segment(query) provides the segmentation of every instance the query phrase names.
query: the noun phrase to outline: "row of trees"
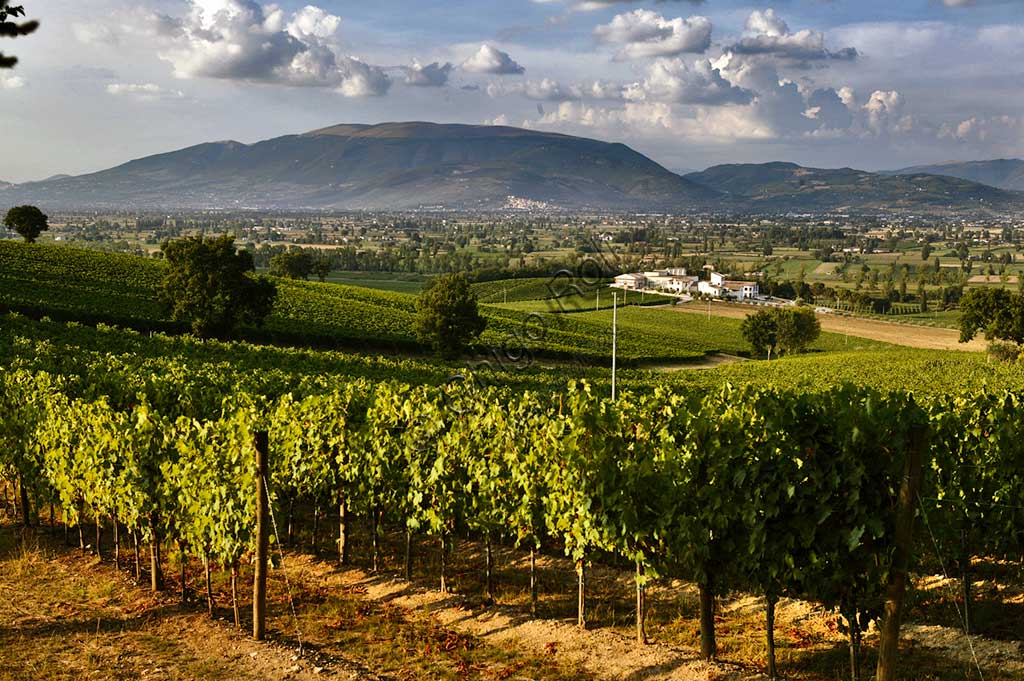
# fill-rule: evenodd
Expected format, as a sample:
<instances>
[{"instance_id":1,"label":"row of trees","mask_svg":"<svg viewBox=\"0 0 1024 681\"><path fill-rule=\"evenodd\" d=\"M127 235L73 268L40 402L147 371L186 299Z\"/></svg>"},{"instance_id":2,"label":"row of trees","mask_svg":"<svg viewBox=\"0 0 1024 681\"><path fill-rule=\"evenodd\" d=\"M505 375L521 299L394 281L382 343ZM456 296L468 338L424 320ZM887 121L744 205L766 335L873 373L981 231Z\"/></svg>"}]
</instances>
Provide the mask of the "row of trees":
<instances>
[{"instance_id":1,"label":"row of trees","mask_svg":"<svg viewBox=\"0 0 1024 681\"><path fill-rule=\"evenodd\" d=\"M644 640L645 586L659 575L692 579L700 588L702 652L715 657L715 596L740 587L767 595L768 658L773 672L773 605L784 595L816 600L841 612L849 635L853 675L859 676L861 634L889 607L885 622L898 622L902 581L906 579L910 530L916 499L921 498L941 540L960 546L967 531L991 554L1021 557L1024 521L1011 499L1022 498L1024 447L1017 435L1024 408L1018 395L984 396L921 407L905 395L850 388L810 395L768 390L730 388L705 396L657 390L647 395L622 394L616 403L596 396L586 383L572 383L563 394L510 394L458 384L447 389L353 382L334 392L269 400L240 392L225 397L219 417L200 419L153 408L143 395L112 398L82 395L56 375L20 371L2 374L4 423L0 427L0 475L19 479L37 505L54 499L72 523L89 517L150 542L153 588L159 588L161 545L231 569L253 548L253 432L270 431L272 495L277 503L339 508L338 559L346 562L353 514L371 519L373 564L377 566L380 524L398 526L414 537L431 537L446 556L456 535L510 543L534 553L543 548L562 551L576 563L579 580L579 623L585 624L587 563L596 560L630 563L636 572L638 641ZM905 487L915 470L925 476L920 494ZM487 560L486 590L493 597L492 560ZM442 559L439 588L448 588L447 563Z\"/></svg>"}]
</instances>

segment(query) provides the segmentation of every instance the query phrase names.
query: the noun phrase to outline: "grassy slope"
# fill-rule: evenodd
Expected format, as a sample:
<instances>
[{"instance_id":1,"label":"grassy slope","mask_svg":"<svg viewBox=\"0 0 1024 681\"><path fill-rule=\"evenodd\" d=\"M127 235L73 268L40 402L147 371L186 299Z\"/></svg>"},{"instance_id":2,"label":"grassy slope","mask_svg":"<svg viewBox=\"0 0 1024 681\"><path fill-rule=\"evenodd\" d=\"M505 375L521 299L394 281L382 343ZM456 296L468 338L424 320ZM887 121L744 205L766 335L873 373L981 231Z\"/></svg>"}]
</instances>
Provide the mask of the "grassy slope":
<instances>
[{"instance_id":1,"label":"grassy slope","mask_svg":"<svg viewBox=\"0 0 1024 681\"><path fill-rule=\"evenodd\" d=\"M89 322L103 321L145 330L182 331L182 327L166 319L158 305L156 291L164 270L163 262L131 256L44 245L30 246L0 241L0 303L34 315ZM415 312L414 295L314 282L278 280L280 296L263 329L250 329L244 333L249 339L381 351L421 351L412 330ZM531 316L528 311L485 306L488 328L480 342L482 352L493 348L500 356L516 354L522 345L550 358L572 359L587 364L602 364L611 355L610 312ZM738 322L716 321L714 328L681 325L668 311L623 309L620 331L620 358L625 362L671 362L695 359L712 352L744 353L745 345L738 336ZM541 293L537 280L523 280L534 296ZM831 347L826 339L821 348Z\"/></svg>"}]
</instances>

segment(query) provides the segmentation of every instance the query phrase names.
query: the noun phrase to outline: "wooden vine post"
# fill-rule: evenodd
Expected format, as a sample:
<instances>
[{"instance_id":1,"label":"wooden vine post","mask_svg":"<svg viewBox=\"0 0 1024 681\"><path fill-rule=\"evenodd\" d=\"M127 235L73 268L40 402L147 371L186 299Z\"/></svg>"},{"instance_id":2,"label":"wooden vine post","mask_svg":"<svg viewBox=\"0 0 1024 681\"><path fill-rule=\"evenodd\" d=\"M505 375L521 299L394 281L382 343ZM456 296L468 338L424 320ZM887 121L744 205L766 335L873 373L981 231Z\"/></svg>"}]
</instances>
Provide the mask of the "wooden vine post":
<instances>
[{"instance_id":1,"label":"wooden vine post","mask_svg":"<svg viewBox=\"0 0 1024 681\"><path fill-rule=\"evenodd\" d=\"M902 612L913 540L915 509L923 473L923 459L928 447L929 429L923 424L914 428L910 434L910 445L900 489L895 531L895 553L887 587L884 609L885 613L880 633L879 654L876 672L876 681L894 681L896 677L896 668Z\"/></svg>"},{"instance_id":2,"label":"wooden vine post","mask_svg":"<svg viewBox=\"0 0 1024 681\"><path fill-rule=\"evenodd\" d=\"M269 500L266 493L266 481L268 473L268 432L259 430L255 436L256 462L256 495L257 499L256 528L256 553L254 563L253 609L253 639L259 641L265 638L267 569L269 549Z\"/></svg>"}]
</instances>

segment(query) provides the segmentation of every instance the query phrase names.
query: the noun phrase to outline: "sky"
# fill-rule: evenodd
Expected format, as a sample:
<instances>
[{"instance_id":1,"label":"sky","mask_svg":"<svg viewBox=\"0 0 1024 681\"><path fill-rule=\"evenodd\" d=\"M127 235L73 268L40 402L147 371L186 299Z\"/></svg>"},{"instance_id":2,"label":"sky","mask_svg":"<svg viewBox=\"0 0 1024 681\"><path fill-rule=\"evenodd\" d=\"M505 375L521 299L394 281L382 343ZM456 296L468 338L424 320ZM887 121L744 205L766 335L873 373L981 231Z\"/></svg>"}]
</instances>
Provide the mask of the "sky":
<instances>
[{"instance_id":1,"label":"sky","mask_svg":"<svg viewBox=\"0 0 1024 681\"><path fill-rule=\"evenodd\" d=\"M19 182L104 169L135 158L225 138L247 143L335 124L419 120L528 127L625 143L675 171L700 169L717 164L784 160L812 166L884 169L935 162L1024 156L1024 0L780 0L765 3L722 0L320 0L263 4L254 0L23 0L29 18L41 20L40 30L28 37L0 40L0 51L19 57L17 68L0 71L0 129L5 134L0 180Z\"/></svg>"}]
</instances>

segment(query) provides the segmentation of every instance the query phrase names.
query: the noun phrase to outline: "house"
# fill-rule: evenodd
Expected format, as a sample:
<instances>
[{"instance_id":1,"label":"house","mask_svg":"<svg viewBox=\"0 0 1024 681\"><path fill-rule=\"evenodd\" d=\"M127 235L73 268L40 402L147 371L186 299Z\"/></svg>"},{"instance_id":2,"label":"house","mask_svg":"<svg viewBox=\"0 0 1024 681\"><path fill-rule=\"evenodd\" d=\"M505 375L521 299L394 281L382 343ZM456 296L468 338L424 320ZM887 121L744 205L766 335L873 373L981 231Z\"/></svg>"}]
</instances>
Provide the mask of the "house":
<instances>
[{"instance_id":1,"label":"house","mask_svg":"<svg viewBox=\"0 0 1024 681\"><path fill-rule=\"evenodd\" d=\"M652 272L645 272L644 275L647 280L647 288L659 290L672 293L681 294L690 292L696 285L698 281L698 277L694 276L688 276L685 269L678 268Z\"/></svg>"},{"instance_id":2,"label":"house","mask_svg":"<svg viewBox=\"0 0 1024 681\"><path fill-rule=\"evenodd\" d=\"M638 290L646 288L647 279L642 273L629 273L616 276L614 280L614 286L620 288L631 290Z\"/></svg>"},{"instance_id":3,"label":"house","mask_svg":"<svg viewBox=\"0 0 1024 681\"><path fill-rule=\"evenodd\" d=\"M686 269L674 269L660 270L623 274L616 277L612 286L629 290L654 290L663 291L667 293L684 294L691 292L698 282L698 277L686 275Z\"/></svg>"},{"instance_id":4,"label":"house","mask_svg":"<svg viewBox=\"0 0 1024 681\"><path fill-rule=\"evenodd\" d=\"M724 274L712 270L709 281L701 281L698 286L698 291L703 294L718 298L737 298L743 300L748 300L756 298L760 295L758 282L752 281L728 280Z\"/></svg>"}]
</instances>

